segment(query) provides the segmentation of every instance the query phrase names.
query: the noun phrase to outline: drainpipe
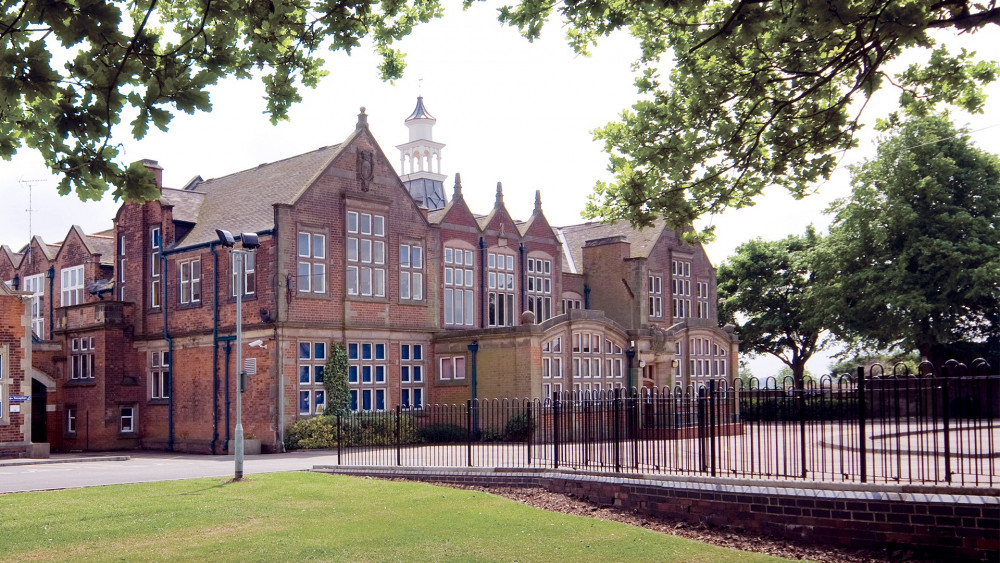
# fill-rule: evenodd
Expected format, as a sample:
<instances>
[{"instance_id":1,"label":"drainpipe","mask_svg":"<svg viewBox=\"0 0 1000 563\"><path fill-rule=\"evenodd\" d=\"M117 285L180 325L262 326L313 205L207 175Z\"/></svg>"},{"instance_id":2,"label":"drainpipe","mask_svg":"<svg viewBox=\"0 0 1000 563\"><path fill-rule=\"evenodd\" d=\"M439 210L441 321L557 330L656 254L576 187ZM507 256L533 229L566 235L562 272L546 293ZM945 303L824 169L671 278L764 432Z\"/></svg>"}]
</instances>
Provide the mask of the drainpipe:
<instances>
[{"instance_id":1,"label":"drainpipe","mask_svg":"<svg viewBox=\"0 0 1000 563\"><path fill-rule=\"evenodd\" d=\"M520 307L515 313L518 324L520 321L520 312L525 311L526 297L526 260L525 262L526 253L524 244L523 242L519 244L518 252L519 251L520 287L519 295ZM536 323L540 322L540 319L536 319Z\"/></svg>"},{"instance_id":2,"label":"drainpipe","mask_svg":"<svg viewBox=\"0 0 1000 563\"><path fill-rule=\"evenodd\" d=\"M54 329L54 281L55 273L54 266L50 266L46 273L46 276L49 282L49 327L49 339L53 339ZM48 339L42 338L43 341Z\"/></svg>"},{"instance_id":3,"label":"drainpipe","mask_svg":"<svg viewBox=\"0 0 1000 563\"><path fill-rule=\"evenodd\" d=\"M165 254L161 252L160 256L161 264L161 277L163 282L162 289L161 302L163 309L163 337L166 341L168 345L168 356L170 360L168 366L168 451L174 451L174 400L173 380L174 352L173 339L169 336L168 317L169 306L168 301L169 292L167 290L169 278L167 270L167 262Z\"/></svg>"},{"instance_id":4,"label":"drainpipe","mask_svg":"<svg viewBox=\"0 0 1000 563\"><path fill-rule=\"evenodd\" d=\"M230 392L230 360L232 348L232 340L236 337L226 337L225 339L225 367L224 369L225 375L224 379L225 383L225 425L226 429L225 438L225 446L224 451L228 451L229 444L231 439L230 434L230 409L231 405Z\"/></svg>"},{"instance_id":5,"label":"drainpipe","mask_svg":"<svg viewBox=\"0 0 1000 563\"><path fill-rule=\"evenodd\" d=\"M216 453L216 447L219 436L218 424L219 420L218 412L219 406L218 350L219 291L219 259L214 245L209 247L213 258L213 270L214 274L213 291L213 323L212 327L213 347L212 369L213 387L213 430L210 451L214 456Z\"/></svg>"},{"instance_id":6,"label":"drainpipe","mask_svg":"<svg viewBox=\"0 0 1000 563\"><path fill-rule=\"evenodd\" d=\"M584 309L590 309L590 305L589 300L591 290L589 286L590 285L585 284L584 289Z\"/></svg>"},{"instance_id":7,"label":"drainpipe","mask_svg":"<svg viewBox=\"0 0 1000 563\"><path fill-rule=\"evenodd\" d=\"M486 245L484 237L481 236L479 240L480 258L480 314L480 328L485 328L486 324L486 303L488 299L486 292Z\"/></svg>"},{"instance_id":8,"label":"drainpipe","mask_svg":"<svg viewBox=\"0 0 1000 563\"><path fill-rule=\"evenodd\" d=\"M478 339L474 339L467 347L470 353L471 359L471 400L470 404L473 410L473 433L478 435L478 428L479 424L477 408L477 353L479 348Z\"/></svg>"}]
</instances>

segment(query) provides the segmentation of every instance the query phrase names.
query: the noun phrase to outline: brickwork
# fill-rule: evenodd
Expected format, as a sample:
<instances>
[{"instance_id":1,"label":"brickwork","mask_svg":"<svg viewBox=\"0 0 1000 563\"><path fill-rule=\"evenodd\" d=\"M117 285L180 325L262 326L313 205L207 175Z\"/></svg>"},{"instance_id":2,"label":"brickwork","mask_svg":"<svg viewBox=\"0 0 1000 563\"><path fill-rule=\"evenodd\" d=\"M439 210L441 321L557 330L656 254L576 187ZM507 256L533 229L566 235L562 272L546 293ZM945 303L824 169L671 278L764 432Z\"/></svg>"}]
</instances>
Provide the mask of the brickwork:
<instances>
[{"instance_id":1,"label":"brickwork","mask_svg":"<svg viewBox=\"0 0 1000 563\"><path fill-rule=\"evenodd\" d=\"M1000 548L1000 499L994 490L949 491L947 495L932 488L871 486L865 487L824 486L798 482L793 484L735 482L727 480L628 478L563 471L527 470L516 471L463 469L422 470L409 468L379 469L374 468L322 466L313 469L331 473L388 478L400 478L439 483L507 487L541 487L554 492L571 494L602 506L611 506L654 516L740 529L769 536L854 549L889 548L917 549L920 555L944 560L992 561Z\"/></svg>"},{"instance_id":2,"label":"brickwork","mask_svg":"<svg viewBox=\"0 0 1000 563\"><path fill-rule=\"evenodd\" d=\"M0 457L20 456L25 454L30 436L26 436L25 417L31 415L27 408L28 404L21 405L21 412L11 412L9 400L10 395L30 394L30 382L25 376L25 352L24 345L26 341L26 306L20 295L9 295L5 290L0 290L0 410Z\"/></svg>"},{"instance_id":3,"label":"brickwork","mask_svg":"<svg viewBox=\"0 0 1000 563\"><path fill-rule=\"evenodd\" d=\"M563 334L563 390L573 390L570 338L584 328L624 349L633 338L648 338L641 323L643 260L629 257L628 242L589 247L578 274L564 274L563 237L546 222L538 195L528 221L514 221L498 185L494 208L485 216L473 215L456 184L454 197L443 210L427 211L412 199L361 116L357 127L343 143L219 178L195 182L180 190L162 187L162 169L153 161L144 161L162 194L158 201L122 204L109 231L89 236L73 226L62 243L47 244L35 236L22 255L0 247L0 282L24 283L26 276L41 294L36 325L47 342L35 344L34 364L49 390L48 437L54 451L141 448L220 453L226 451L235 421L236 352L234 348L236 316L231 253L210 235L215 227L254 230L259 234L251 288L241 297L245 357L256 361L256 370L242 399L244 432L261 440L265 451L280 450L284 427L319 412L324 395L320 378L299 373L303 367L315 370L324 359L299 360L300 343L366 345L379 348L375 381L353 383L352 389L375 398L367 408L393 408L419 396L423 403L463 403L472 396L472 358L467 346L478 339L477 398L539 397L544 391L542 342ZM61 301L63 269L83 266L86 288L71 307ZM86 377L73 376L74 344L85 340L94 368ZM592 308L606 309L560 315L564 292L581 302L590 291ZM442 359L466 377L441 378ZM400 257L416 248L423 264L407 264ZM488 274L504 275L504 283L491 289ZM445 311L460 306L462 314L445 323ZM504 268L489 267L490 256L503 256ZM421 292L401 290L408 278L412 289L419 276ZM462 265L445 259L459 248ZM404 380L417 367L423 381ZM247 344L257 338L268 347L251 349ZM403 359L404 354L419 349L423 357ZM352 231L351 220L371 225ZM538 313L534 320L521 314L529 308ZM447 271L462 282L445 282ZM448 290L462 293L461 305Z\"/></svg>"}]
</instances>

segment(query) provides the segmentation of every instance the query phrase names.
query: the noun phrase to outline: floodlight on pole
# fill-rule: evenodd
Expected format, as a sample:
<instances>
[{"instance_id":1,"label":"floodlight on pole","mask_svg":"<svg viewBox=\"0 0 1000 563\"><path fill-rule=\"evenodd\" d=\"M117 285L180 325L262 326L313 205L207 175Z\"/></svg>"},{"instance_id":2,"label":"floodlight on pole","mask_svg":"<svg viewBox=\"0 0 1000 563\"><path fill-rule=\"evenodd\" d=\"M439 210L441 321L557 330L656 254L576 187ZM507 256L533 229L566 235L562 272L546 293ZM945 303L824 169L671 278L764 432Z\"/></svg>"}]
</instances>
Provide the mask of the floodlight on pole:
<instances>
[{"instance_id":1,"label":"floodlight on pole","mask_svg":"<svg viewBox=\"0 0 1000 563\"><path fill-rule=\"evenodd\" d=\"M235 319L236 341L237 386L236 399L236 425L234 435L234 480L241 480L243 476L244 454L244 432L242 422L242 394L245 390L245 379L246 375L243 363L242 336L242 296L244 292L244 266L246 255L253 253L260 246L257 233L242 233L240 237L242 248L235 248L235 238L231 232L221 229L216 229L216 233L221 244L229 249L233 263L233 268L236 273L235 277L236 311ZM250 346L266 348L262 340L255 340Z\"/></svg>"}]
</instances>

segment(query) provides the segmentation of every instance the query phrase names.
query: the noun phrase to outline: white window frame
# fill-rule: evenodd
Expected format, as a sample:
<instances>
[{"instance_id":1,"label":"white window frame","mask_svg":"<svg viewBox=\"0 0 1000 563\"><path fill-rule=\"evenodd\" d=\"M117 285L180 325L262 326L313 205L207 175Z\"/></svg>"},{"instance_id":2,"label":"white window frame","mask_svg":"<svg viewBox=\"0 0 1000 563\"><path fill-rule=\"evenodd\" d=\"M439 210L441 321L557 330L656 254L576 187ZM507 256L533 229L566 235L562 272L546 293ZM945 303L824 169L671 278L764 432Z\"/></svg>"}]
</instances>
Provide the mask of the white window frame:
<instances>
[{"instance_id":1,"label":"white window frame","mask_svg":"<svg viewBox=\"0 0 1000 563\"><path fill-rule=\"evenodd\" d=\"M400 404L402 408L419 409L426 405L426 395L425 384L426 380L425 363L427 347L422 343L401 343L399 363L400 375L399 379L400 385Z\"/></svg>"},{"instance_id":2,"label":"white window frame","mask_svg":"<svg viewBox=\"0 0 1000 563\"><path fill-rule=\"evenodd\" d=\"M81 381L93 380L95 377L95 339L92 337L76 337L70 339L70 348L69 363L70 379Z\"/></svg>"},{"instance_id":3,"label":"white window frame","mask_svg":"<svg viewBox=\"0 0 1000 563\"><path fill-rule=\"evenodd\" d=\"M649 316L652 318L662 318L663 314L662 303L662 276L655 274L650 274L648 283L649 301Z\"/></svg>"},{"instance_id":4,"label":"white window frame","mask_svg":"<svg viewBox=\"0 0 1000 563\"><path fill-rule=\"evenodd\" d=\"M399 248L399 301L424 301L423 283L424 276L423 271L424 258L423 245L416 243L400 243Z\"/></svg>"},{"instance_id":5,"label":"white window frame","mask_svg":"<svg viewBox=\"0 0 1000 563\"><path fill-rule=\"evenodd\" d=\"M120 429L120 433L124 434L127 433L135 433L136 406L119 406ZM125 414L127 410L129 414Z\"/></svg>"},{"instance_id":6,"label":"white window frame","mask_svg":"<svg viewBox=\"0 0 1000 563\"><path fill-rule=\"evenodd\" d=\"M356 411L382 411L390 409L389 384L389 372L388 343L380 341L349 341L347 345L348 361L348 385L351 390L352 402L352 409ZM381 396L382 406L377 406Z\"/></svg>"},{"instance_id":7,"label":"white window frame","mask_svg":"<svg viewBox=\"0 0 1000 563\"><path fill-rule=\"evenodd\" d=\"M308 230L299 230L297 236L297 293L326 294L326 280L327 260L326 245L326 234Z\"/></svg>"},{"instance_id":8,"label":"white window frame","mask_svg":"<svg viewBox=\"0 0 1000 563\"><path fill-rule=\"evenodd\" d=\"M179 287L179 302L182 304L193 304L201 302L201 262L200 258L195 258L182 261L178 263Z\"/></svg>"},{"instance_id":9,"label":"white window frame","mask_svg":"<svg viewBox=\"0 0 1000 563\"><path fill-rule=\"evenodd\" d=\"M535 256L529 255L526 260L526 293L527 303L525 308L535 313L535 323L541 323L553 316L552 303L552 295L554 291L554 271L552 258L547 255L541 255Z\"/></svg>"},{"instance_id":10,"label":"white window frame","mask_svg":"<svg viewBox=\"0 0 1000 563\"><path fill-rule=\"evenodd\" d=\"M444 324L452 326L475 326L475 251L459 247L445 246L444 251L443 270L444 274L443 283L443 310Z\"/></svg>"},{"instance_id":11,"label":"white window frame","mask_svg":"<svg viewBox=\"0 0 1000 563\"><path fill-rule=\"evenodd\" d=\"M60 269L60 306L65 307L84 303L84 266L80 265Z\"/></svg>"},{"instance_id":12,"label":"white window frame","mask_svg":"<svg viewBox=\"0 0 1000 563\"><path fill-rule=\"evenodd\" d=\"M159 308L161 304L160 286L161 268L160 258L162 247L162 239L160 227L155 227L150 230L150 246L151 250L150 259L150 308Z\"/></svg>"},{"instance_id":13,"label":"white window frame","mask_svg":"<svg viewBox=\"0 0 1000 563\"><path fill-rule=\"evenodd\" d=\"M487 256L487 327L502 327L515 326L520 316L516 313L517 285L516 261L514 255L496 252L490 252Z\"/></svg>"},{"instance_id":14,"label":"white window frame","mask_svg":"<svg viewBox=\"0 0 1000 563\"><path fill-rule=\"evenodd\" d=\"M150 352L149 357L148 371L149 375L149 398L155 400L164 399L168 399L170 395L169 373L170 365L169 351L163 350L155 350Z\"/></svg>"},{"instance_id":15,"label":"white window frame","mask_svg":"<svg viewBox=\"0 0 1000 563\"><path fill-rule=\"evenodd\" d=\"M256 280L255 271L255 261L256 252L246 252L242 254L243 276L243 295L247 296L255 294L255 284ZM234 253L231 261L230 276L230 296L235 298L238 279L237 266Z\"/></svg>"},{"instance_id":16,"label":"white window frame","mask_svg":"<svg viewBox=\"0 0 1000 563\"><path fill-rule=\"evenodd\" d=\"M347 232L345 253L346 259L346 291L349 296L384 298L386 294L387 275L386 270L388 246L385 228L385 216L369 212L349 210L347 214L346 228Z\"/></svg>"},{"instance_id":17,"label":"white window frame","mask_svg":"<svg viewBox=\"0 0 1000 563\"><path fill-rule=\"evenodd\" d=\"M44 307L44 285L45 279L44 274L35 274L37 275L25 276L22 281L22 291L32 292L31 310L32 330L40 339L45 340Z\"/></svg>"},{"instance_id":18,"label":"white window frame","mask_svg":"<svg viewBox=\"0 0 1000 563\"><path fill-rule=\"evenodd\" d=\"M125 236L121 234L118 238L118 258L117 262L118 276L118 286L119 300L123 302L125 296L124 291L125 287L124 284L126 280L125 271L126 258L125 249Z\"/></svg>"},{"instance_id":19,"label":"white window frame","mask_svg":"<svg viewBox=\"0 0 1000 563\"><path fill-rule=\"evenodd\" d=\"M329 406L324 385L324 370L330 354L330 346L328 342L322 341L303 340L298 342L298 410L299 416L309 416L321 414ZM303 408L303 396L306 400L307 408Z\"/></svg>"}]
</instances>

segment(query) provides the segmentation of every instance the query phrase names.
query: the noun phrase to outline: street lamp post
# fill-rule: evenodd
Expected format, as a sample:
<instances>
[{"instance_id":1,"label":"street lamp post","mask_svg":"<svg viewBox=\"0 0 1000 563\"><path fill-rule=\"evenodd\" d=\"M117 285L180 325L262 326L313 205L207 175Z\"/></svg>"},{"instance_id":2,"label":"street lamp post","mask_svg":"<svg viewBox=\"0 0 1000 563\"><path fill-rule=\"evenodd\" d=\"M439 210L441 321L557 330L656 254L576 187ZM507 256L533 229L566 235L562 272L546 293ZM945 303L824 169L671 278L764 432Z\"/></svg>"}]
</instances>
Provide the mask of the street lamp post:
<instances>
[{"instance_id":1,"label":"street lamp post","mask_svg":"<svg viewBox=\"0 0 1000 563\"><path fill-rule=\"evenodd\" d=\"M242 406L241 396L245 389L245 370L243 364L242 339L242 300L244 276L243 267L245 256L252 253L259 245L258 236L254 233L244 233L240 235L243 249L236 249L234 236L228 231L216 229L220 243L229 248L232 258L236 281L236 314L235 318L236 342L237 387L236 398L236 425L234 435L235 443L234 448L234 480L239 481L243 476L244 454L244 434L242 422Z\"/></svg>"}]
</instances>

